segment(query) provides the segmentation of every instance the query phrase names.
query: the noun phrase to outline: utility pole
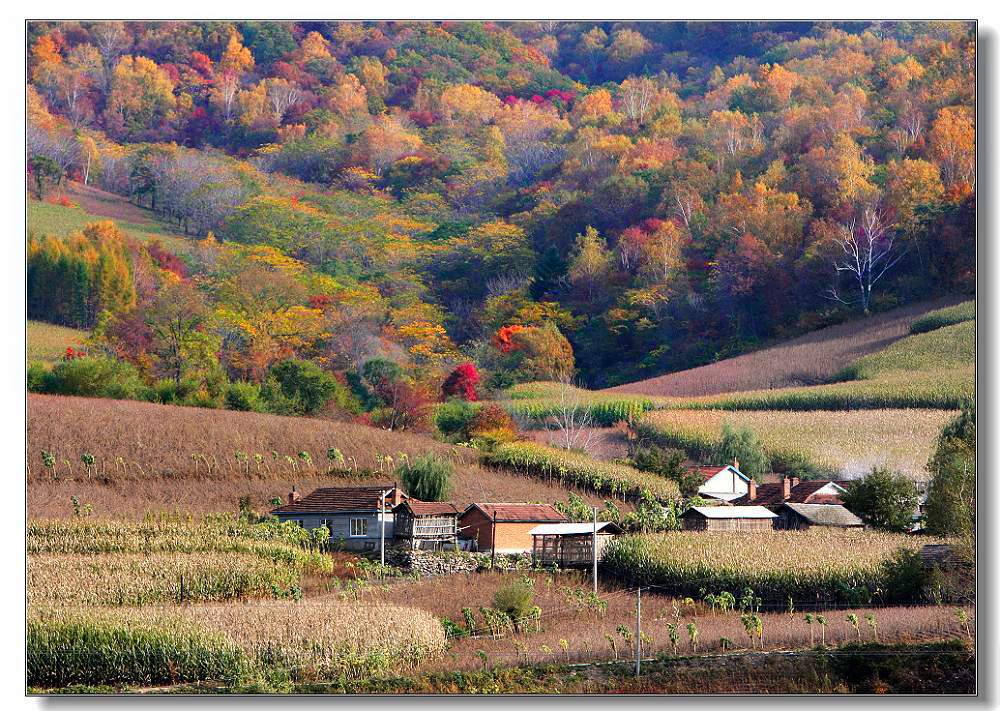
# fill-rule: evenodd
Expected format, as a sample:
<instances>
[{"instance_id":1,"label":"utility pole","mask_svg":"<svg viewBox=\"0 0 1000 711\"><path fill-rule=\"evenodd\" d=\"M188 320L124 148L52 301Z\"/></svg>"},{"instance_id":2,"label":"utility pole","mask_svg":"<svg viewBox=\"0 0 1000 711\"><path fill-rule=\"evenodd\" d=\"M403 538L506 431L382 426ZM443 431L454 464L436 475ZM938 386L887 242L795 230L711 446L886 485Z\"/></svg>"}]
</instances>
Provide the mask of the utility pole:
<instances>
[{"instance_id":1,"label":"utility pole","mask_svg":"<svg viewBox=\"0 0 1000 711\"><path fill-rule=\"evenodd\" d=\"M598 568L597 545L597 508L596 505L593 509L593 530L592 543L593 565L593 592L596 598L598 591Z\"/></svg>"},{"instance_id":2,"label":"utility pole","mask_svg":"<svg viewBox=\"0 0 1000 711\"><path fill-rule=\"evenodd\" d=\"M637 589L636 616L635 639L635 673L636 677L640 676L640 670L642 649L641 642L641 587Z\"/></svg>"},{"instance_id":3,"label":"utility pole","mask_svg":"<svg viewBox=\"0 0 1000 711\"><path fill-rule=\"evenodd\" d=\"M381 497L381 503L379 511L380 527L380 551L381 565L385 566L385 550L384 546L385 540L385 515L384 517L385 500L387 492L383 490Z\"/></svg>"},{"instance_id":4,"label":"utility pole","mask_svg":"<svg viewBox=\"0 0 1000 711\"><path fill-rule=\"evenodd\" d=\"M496 561L496 520L497 522L496 514L496 510L494 509L492 517L491 542L491 568L494 572L496 569L495 563Z\"/></svg>"}]
</instances>

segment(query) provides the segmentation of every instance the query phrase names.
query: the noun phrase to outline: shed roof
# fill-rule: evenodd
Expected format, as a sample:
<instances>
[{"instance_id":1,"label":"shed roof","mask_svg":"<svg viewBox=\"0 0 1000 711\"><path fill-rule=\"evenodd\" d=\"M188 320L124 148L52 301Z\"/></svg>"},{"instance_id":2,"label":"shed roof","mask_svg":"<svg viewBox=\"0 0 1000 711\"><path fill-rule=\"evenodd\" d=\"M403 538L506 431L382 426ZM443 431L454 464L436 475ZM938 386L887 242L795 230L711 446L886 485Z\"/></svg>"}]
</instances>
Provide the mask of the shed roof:
<instances>
[{"instance_id":1,"label":"shed roof","mask_svg":"<svg viewBox=\"0 0 1000 711\"><path fill-rule=\"evenodd\" d=\"M377 512L383 492L387 492L386 500L390 506L395 486L390 485L384 486L318 488L297 502L287 504L272 510L273 514L317 513L358 512Z\"/></svg>"},{"instance_id":2,"label":"shed roof","mask_svg":"<svg viewBox=\"0 0 1000 711\"><path fill-rule=\"evenodd\" d=\"M862 520L843 506L835 504L820 504L786 503L782 506L793 511L811 524L818 525L846 527L864 526Z\"/></svg>"},{"instance_id":3,"label":"shed roof","mask_svg":"<svg viewBox=\"0 0 1000 711\"><path fill-rule=\"evenodd\" d=\"M730 464L726 465L699 465L687 468L687 471L697 474L702 480L706 482L713 477L723 471L730 470L744 480L749 482L749 477Z\"/></svg>"},{"instance_id":4,"label":"shed roof","mask_svg":"<svg viewBox=\"0 0 1000 711\"><path fill-rule=\"evenodd\" d=\"M406 508L415 516L433 516L456 515L460 512L452 502L429 502L417 500L411 498L393 508L394 512Z\"/></svg>"},{"instance_id":5,"label":"shed roof","mask_svg":"<svg viewBox=\"0 0 1000 711\"><path fill-rule=\"evenodd\" d=\"M594 524L583 522L569 522L565 523L543 524L537 526L529 531L529 535L574 535L593 534L594 530ZM620 534L624 532L615 522L605 522L598 522L597 527L597 532L605 534Z\"/></svg>"},{"instance_id":6,"label":"shed roof","mask_svg":"<svg viewBox=\"0 0 1000 711\"><path fill-rule=\"evenodd\" d=\"M710 519L733 519L737 518L748 519L766 519L775 518L778 516L768 509L762 506L699 506L691 508L682 515L686 516L693 512Z\"/></svg>"},{"instance_id":7,"label":"shed roof","mask_svg":"<svg viewBox=\"0 0 1000 711\"><path fill-rule=\"evenodd\" d=\"M520 522L524 523L537 522L563 522L567 518L550 504L514 503L473 503L460 515L464 517L474 509L479 509L488 519L494 519L498 522Z\"/></svg>"}]
</instances>

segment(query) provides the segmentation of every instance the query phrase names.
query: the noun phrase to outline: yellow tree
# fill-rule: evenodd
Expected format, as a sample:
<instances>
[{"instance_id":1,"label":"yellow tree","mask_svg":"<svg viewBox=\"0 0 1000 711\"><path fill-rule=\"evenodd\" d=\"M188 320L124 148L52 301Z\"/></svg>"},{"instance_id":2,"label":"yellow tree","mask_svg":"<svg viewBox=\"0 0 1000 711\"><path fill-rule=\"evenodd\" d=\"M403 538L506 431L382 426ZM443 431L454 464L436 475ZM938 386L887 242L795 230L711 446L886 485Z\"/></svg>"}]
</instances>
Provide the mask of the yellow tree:
<instances>
[{"instance_id":1,"label":"yellow tree","mask_svg":"<svg viewBox=\"0 0 1000 711\"><path fill-rule=\"evenodd\" d=\"M178 102L174 94L174 85L168 74L152 60L147 57L126 55L119 60L113 72L106 114L110 118L117 119L122 127L128 130L149 129L172 119Z\"/></svg>"},{"instance_id":2,"label":"yellow tree","mask_svg":"<svg viewBox=\"0 0 1000 711\"><path fill-rule=\"evenodd\" d=\"M974 189L976 177L975 172L976 152L975 154L976 131L972 115L968 108L963 106L942 108L933 122L930 133L930 145L932 154L940 165L945 184L951 189L964 184Z\"/></svg>"}]
</instances>

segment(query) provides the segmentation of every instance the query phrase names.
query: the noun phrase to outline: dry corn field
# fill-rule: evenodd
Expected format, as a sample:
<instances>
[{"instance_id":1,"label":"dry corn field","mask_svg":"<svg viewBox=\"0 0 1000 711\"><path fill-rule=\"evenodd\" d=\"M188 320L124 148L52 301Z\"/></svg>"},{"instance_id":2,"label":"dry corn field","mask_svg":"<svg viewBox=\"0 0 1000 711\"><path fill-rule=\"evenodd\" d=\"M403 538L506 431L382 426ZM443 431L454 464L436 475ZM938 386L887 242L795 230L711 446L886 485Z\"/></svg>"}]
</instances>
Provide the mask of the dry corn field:
<instances>
[{"instance_id":1,"label":"dry corn field","mask_svg":"<svg viewBox=\"0 0 1000 711\"><path fill-rule=\"evenodd\" d=\"M29 604L144 605L167 602L225 600L292 595L294 590L301 588L301 575L297 569L283 563L267 561L251 554L215 553L178 554L161 553L155 554L75 555L28 555L27 588Z\"/></svg>"},{"instance_id":2,"label":"dry corn field","mask_svg":"<svg viewBox=\"0 0 1000 711\"><path fill-rule=\"evenodd\" d=\"M906 587L917 579L907 576L911 569L897 561L898 551L918 551L923 546L945 540L853 529L827 530L721 533L717 532L678 532L617 538L608 545L603 562L608 575L631 584L658 585L674 593L702 597L702 590L716 594L726 591L738 596L747 586L770 604L784 605L790 596L799 604L862 601L902 602L919 596L919 590Z\"/></svg>"},{"instance_id":3,"label":"dry corn field","mask_svg":"<svg viewBox=\"0 0 1000 711\"><path fill-rule=\"evenodd\" d=\"M815 384L825 381L858 358L882 349L908 334L910 325L927 312L958 303L961 299L949 297L898 309L858 321L828 327L785 342L778 346L720 361L716 363L611 388L607 392L629 393L653 396L697 396Z\"/></svg>"},{"instance_id":4,"label":"dry corn field","mask_svg":"<svg viewBox=\"0 0 1000 711\"><path fill-rule=\"evenodd\" d=\"M157 683L161 679L144 677L145 668L156 665L140 665L122 670L115 667L116 658L127 663L130 655L145 661L148 648L158 645L163 669L157 673L167 676L171 658L186 660L193 645L188 641L192 634L217 658L224 651L229 665L214 664L208 669L201 659L191 660L185 680L218 679L220 674L237 676L256 670L287 669L295 679L343 677L353 679L405 671L426 657L442 654L446 642L442 627L432 615L414 608L372 603L341 603L332 599L293 601L274 600L229 604L208 603L181 606L100 608L78 607L33 607L29 613L29 678L43 686L46 680L66 682L67 678L104 681ZM130 632L145 632L143 649L134 649L137 641Z\"/></svg>"},{"instance_id":5,"label":"dry corn field","mask_svg":"<svg viewBox=\"0 0 1000 711\"><path fill-rule=\"evenodd\" d=\"M819 411L803 412L771 411L665 410L645 414L640 421L640 432L648 428L654 437L661 433L665 442L691 450L708 450L719 437L725 424L749 427L761 440L770 454L801 455L846 479L863 475L876 466L886 466L920 479L928 478L925 467L941 428L955 413L947 410L898 409L892 410Z\"/></svg>"},{"instance_id":6,"label":"dry corn field","mask_svg":"<svg viewBox=\"0 0 1000 711\"><path fill-rule=\"evenodd\" d=\"M72 516L71 496L91 506L94 518L140 518L149 511L176 510L197 516L218 511L235 512L239 497L247 496L258 511L268 511L275 496L285 500L293 484L306 493L319 486L350 486L392 482L394 465L405 455L414 456L430 451L453 459L456 465L453 498L461 506L476 501L564 502L571 489L532 477L481 469L473 451L436 442L426 437L331 421L110 400L28 394L27 449L29 472L28 503L29 519ZM328 450L338 448L348 469L331 468ZM579 490L584 499L600 505L600 498ZM95 457L90 468L81 459L86 453ZM52 455L52 467L46 467L43 451Z\"/></svg>"}]
</instances>

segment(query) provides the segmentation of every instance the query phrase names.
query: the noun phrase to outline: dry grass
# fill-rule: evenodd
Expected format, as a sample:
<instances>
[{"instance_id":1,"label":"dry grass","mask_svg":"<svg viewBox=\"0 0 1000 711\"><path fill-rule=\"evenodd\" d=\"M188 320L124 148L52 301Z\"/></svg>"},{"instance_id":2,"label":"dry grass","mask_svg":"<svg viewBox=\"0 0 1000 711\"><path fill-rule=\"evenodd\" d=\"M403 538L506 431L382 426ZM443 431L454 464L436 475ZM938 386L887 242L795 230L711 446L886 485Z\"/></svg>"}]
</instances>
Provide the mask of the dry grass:
<instances>
[{"instance_id":1,"label":"dry grass","mask_svg":"<svg viewBox=\"0 0 1000 711\"><path fill-rule=\"evenodd\" d=\"M650 428L656 437L661 434L676 446L688 443L687 449L707 450L720 437L724 424L748 427L758 435L771 456L800 455L847 478L863 475L875 466L887 466L917 478L927 478L925 467L941 428L955 413L947 410L898 409L893 410L818 411L804 412L772 411L665 410L648 413L642 417L639 429Z\"/></svg>"},{"instance_id":2,"label":"dry grass","mask_svg":"<svg viewBox=\"0 0 1000 711\"><path fill-rule=\"evenodd\" d=\"M94 517L141 518L147 511L176 510L196 514L236 510L238 498L248 495L257 511L267 510L273 497L285 499L293 484L306 492L318 487L393 482L393 464L403 454L414 456L430 451L452 459L456 466L453 499L462 505L477 501L525 501L550 502L566 500L569 489L550 481L480 468L473 450L446 445L419 435L391 432L358 425L320 420L120 401L28 394L28 506L30 518L71 516L70 496L92 505ZM330 469L326 451L338 447L350 466L357 464L358 474ZM89 477L80 458L87 452L97 460ZM55 469L46 469L41 458L43 449L56 457ZM304 451L310 453L311 466L297 455ZM259 472L253 454L263 457ZM247 454L242 466L235 452ZM579 492L598 505L601 499ZM280 452L277 461L270 452Z\"/></svg>"},{"instance_id":3,"label":"dry grass","mask_svg":"<svg viewBox=\"0 0 1000 711\"><path fill-rule=\"evenodd\" d=\"M604 392L628 393L655 396L671 396L686 397L817 384L826 381L858 358L885 348L895 341L909 334L910 325L926 313L959 302L960 298L949 297L897 309L865 319L825 328L785 342L780 345L699 367L611 388Z\"/></svg>"},{"instance_id":4,"label":"dry grass","mask_svg":"<svg viewBox=\"0 0 1000 711\"><path fill-rule=\"evenodd\" d=\"M528 576L534 580L535 602L542 610L540 630L494 641L489 635L452 639L451 659L421 665L423 670L481 668L480 650L486 653L490 663L543 662L583 659L612 659L615 653L605 636L611 634L621 658L631 658L632 648L616 629L621 626L634 630L636 593L601 585L600 596L609 603L604 614L573 604L568 591L574 589L584 592L591 590L588 577L580 572L563 572L555 575L534 572ZM730 638L733 649L750 649L750 643L737 612L712 612L702 604L684 604L675 598L643 591L643 631L652 641L645 646L645 654L671 651L668 624L679 623L679 654L692 652L686 625L693 621L698 628L698 652L719 652L721 637ZM847 619L847 614L857 614L863 639L870 642L873 632L865 623L865 613L875 614L879 641L887 643L929 641L967 635L953 608L927 606L813 611L826 617L826 643L833 644L857 641L857 634ZM392 585L385 591L374 590L370 594L393 604L407 604L450 619L464 627L462 607L471 607L480 623L479 606L491 606L495 590L520 576L483 573L450 576ZM803 613L763 612L762 616L764 649L800 649L810 646L810 628L818 645L821 637L820 624L806 625Z\"/></svg>"}]
</instances>

